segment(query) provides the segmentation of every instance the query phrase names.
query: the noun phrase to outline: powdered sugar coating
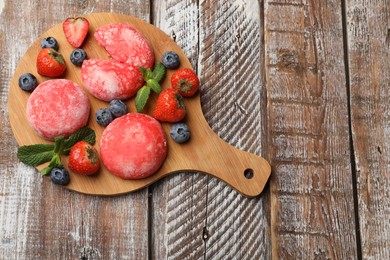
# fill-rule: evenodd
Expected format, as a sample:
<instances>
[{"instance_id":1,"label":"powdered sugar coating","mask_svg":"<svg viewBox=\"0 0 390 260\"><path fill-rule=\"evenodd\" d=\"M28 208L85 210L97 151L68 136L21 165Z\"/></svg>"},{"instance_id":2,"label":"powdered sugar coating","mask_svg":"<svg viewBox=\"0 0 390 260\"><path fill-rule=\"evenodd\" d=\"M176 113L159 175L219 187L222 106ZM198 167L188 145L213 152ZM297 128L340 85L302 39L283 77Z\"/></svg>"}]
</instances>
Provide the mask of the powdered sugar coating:
<instances>
[{"instance_id":1,"label":"powdered sugar coating","mask_svg":"<svg viewBox=\"0 0 390 260\"><path fill-rule=\"evenodd\" d=\"M164 131L160 123L153 118L145 114L137 113L129 113L116 119L107 126L102 135L100 143L100 155L104 164L110 172L124 179L139 179L148 177L157 171L165 160L167 153L167 143Z\"/></svg>"},{"instance_id":2,"label":"powdered sugar coating","mask_svg":"<svg viewBox=\"0 0 390 260\"><path fill-rule=\"evenodd\" d=\"M145 68L152 68L155 60L153 49L149 41L135 28L129 24L119 23L105 25L96 29L94 36L100 45L102 45L113 59L130 64L137 67L141 66Z\"/></svg>"},{"instance_id":3,"label":"powdered sugar coating","mask_svg":"<svg viewBox=\"0 0 390 260\"><path fill-rule=\"evenodd\" d=\"M105 101L110 101L116 99L124 100L134 96L142 86L144 81L142 75L142 73L139 68L131 65L114 60L103 60L95 58L83 61L81 71L82 81L87 90L94 96L99 99Z\"/></svg>"},{"instance_id":4,"label":"powdered sugar coating","mask_svg":"<svg viewBox=\"0 0 390 260\"><path fill-rule=\"evenodd\" d=\"M28 121L37 134L48 140L54 140L54 138L61 135L68 136L77 130L85 126L88 122L90 110L90 104L86 94L79 85L72 81L65 79L53 79L45 81L38 86L30 96L27 102L26 112Z\"/></svg>"}]
</instances>

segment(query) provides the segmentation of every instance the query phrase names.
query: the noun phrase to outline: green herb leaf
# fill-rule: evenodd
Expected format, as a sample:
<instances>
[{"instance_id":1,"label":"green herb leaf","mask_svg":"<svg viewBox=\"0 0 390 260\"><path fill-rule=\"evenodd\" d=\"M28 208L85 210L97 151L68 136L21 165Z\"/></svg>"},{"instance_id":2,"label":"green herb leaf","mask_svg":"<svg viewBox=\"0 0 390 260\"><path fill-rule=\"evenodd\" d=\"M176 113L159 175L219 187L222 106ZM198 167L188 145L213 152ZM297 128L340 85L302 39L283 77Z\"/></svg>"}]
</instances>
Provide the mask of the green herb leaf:
<instances>
[{"instance_id":1,"label":"green herb leaf","mask_svg":"<svg viewBox=\"0 0 390 260\"><path fill-rule=\"evenodd\" d=\"M166 73L166 69L164 65L160 62L159 62L157 63L156 63L155 67L152 73L152 79L157 80L155 81L160 82L164 77Z\"/></svg>"},{"instance_id":2,"label":"green herb leaf","mask_svg":"<svg viewBox=\"0 0 390 260\"><path fill-rule=\"evenodd\" d=\"M61 156L58 154L54 154L54 155L51 160L49 165L40 171L40 172L42 175L46 175L50 174L51 170L54 168L64 167L61 161Z\"/></svg>"},{"instance_id":3,"label":"green herb leaf","mask_svg":"<svg viewBox=\"0 0 390 260\"><path fill-rule=\"evenodd\" d=\"M63 154L67 154L71 151L70 150L77 142L81 141L85 141L91 144L92 145L94 145L96 140L96 136L95 131L88 127L84 127L76 131L64 141L63 148Z\"/></svg>"},{"instance_id":4,"label":"green herb leaf","mask_svg":"<svg viewBox=\"0 0 390 260\"><path fill-rule=\"evenodd\" d=\"M162 90L160 85L157 81L153 79L149 79L146 83L147 83L147 87L148 86L155 92L159 94Z\"/></svg>"},{"instance_id":5,"label":"green herb leaf","mask_svg":"<svg viewBox=\"0 0 390 260\"><path fill-rule=\"evenodd\" d=\"M50 161L50 165L41 171L42 174L47 174L51 171L50 167L62 167L61 155L68 154L72 146L79 141L84 140L92 145L95 143L96 137L95 131L87 127L78 130L66 139L62 136L56 137L54 144L36 144L24 146L19 147L17 155L20 161L28 165L35 167Z\"/></svg>"},{"instance_id":6,"label":"green herb leaf","mask_svg":"<svg viewBox=\"0 0 390 260\"><path fill-rule=\"evenodd\" d=\"M151 88L148 86L143 86L142 88L138 90L135 100L135 104L136 106L137 112L141 112L146 104L150 94Z\"/></svg>"},{"instance_id":7,"label":"green herb leaf","mask_svg":"<svg viewBox=\"0 0 390 260\"><path fill-rule=\"evenodd\" d=\"M61 153L63 152L63 148L65 137L63 136L58 136L55 138L55 142L54 153L59 154L57 153Z\"/></svg>"},{"instance_id":8,"label":"green herb leaf","mask_svg":"<svg viewBox=\"0 0 390 260\"><path fill-rule=\"evenodd\" d=\"M151 89L158 94L162 91L161 85L159 83L164 77L166 73L166 69L164 65L160 62L157 62L153 71L151 71L148 67L148 69L141 67L139 67L142 73L143 78L146 83L147 84L137 91L137 93L135 101L137 112L141 112L144 108L149 98Z\"/></svg>"},{"instance_id":9,"label":"green herb leaf","mask_svg":"<svg viewBox=\"0 0 390 260\"><path fill-rule=\"evenodd\" d=\"M143 67L140 66L139 69L141 70L143 79L145 80L147 76L147 69Z\"/></svg>"},{"instance_id":10,"label":"green herb leaf","mask_svg":"<svg viewBox=\"0 0 390 260\"><path fill-rule=\"evenodd\" d=\"M54 155L54 144L35 144L33 145L23 146L19 147L17 154L17 156L21 162L22 162L28 165L36 167L37 166L47 162L51 160L51 159Z\"/></svg>"},{"instance_id":11,"label":"green herb leaf","mask_svg":"<svg viewBox=\"0 0 390 260\"><path fill-rule=\"evenodd\" d=\"M47 166L49 167L46 167L41 170L40 169L40 174L44 176L50 174L50 173L53 168L54 167Z\"/></svg>"}]
</instances>

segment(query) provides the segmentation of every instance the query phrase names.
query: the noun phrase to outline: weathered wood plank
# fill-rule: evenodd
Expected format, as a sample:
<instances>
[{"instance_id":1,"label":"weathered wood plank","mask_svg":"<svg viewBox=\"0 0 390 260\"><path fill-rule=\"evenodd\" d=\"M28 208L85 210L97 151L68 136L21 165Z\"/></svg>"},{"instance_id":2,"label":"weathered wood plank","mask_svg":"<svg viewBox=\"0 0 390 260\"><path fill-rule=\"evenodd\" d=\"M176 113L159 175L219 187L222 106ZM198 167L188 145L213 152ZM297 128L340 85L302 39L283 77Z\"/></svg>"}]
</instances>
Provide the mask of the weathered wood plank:
<instances>
[{"instance_id":1,"label":"weathered wood plank","mask_svg":"<svg viewBox=\"0 0 390 260\"><path fill-rule=\"evenodd\" d=\"M344 63L342 19L342 9L339 1L273 1L265 1L265 31L267 84L269 95L270 154L273 171L270 184L271 196L272 258L279 259L345 259L357 257L354 216L353 188L350 161L347 96L345 83L346 79Z\"/></svg>"},{"instance_id":2,"label":"weathered wood plank","mask_svg":"<svg viewBox=\"0 0 390 260\"><path fill-rule=\"evenodd\" d=\"M200 1L198 7L196 1L167 1L153 9L154 23L168 34L173 36L190 59L202 82L201 91L202 108L210 125L221 137L237 147L258 154L265 151L263 145L265 127L263 123L266 108L264 83L261 70L264 69L261 43L262 33L259 3L255 1L229 1L223 3L219 1ZM267 199L266 194L257 199L247 199L217 180L207 176L188 174L184 173L175 176L155 185L153 194L154 208L166 207L164 211L155 211L153 219L162 219L154 224L154 233L160 232L160 238L152 241L157 244L153 248L156 259L166 258L179 259L198 259L203 258L210 259L251 257L255 258L270 258L269 219L266 211ZM164 252L158 252L156 247L164 248Z\"/></svg>"},{"instance_id":3,"label":"weathered wood plank","mask_svg":"<svg viewBox=\"0 0 390 260\"><path fill-rule=\"evenodd\" d=\"M348 28L348 41L352 126L357 185L362 259L390 259L390 160L390 89L390 57L389 53L390 41L390 5L388 1L370 1L348 0L346 6L346 16Z\"/></svg>"},{"instance_id":4,"label":"weathered wood plank","mask_svg":"<svg viewBox=\"0 0 390 260\"><path fill-rule=\"evenodd\" d=\"M266 120L266 93L264 71L263 19L261 9L263 4L258 1L200 1L200 62L202 66L199 71L203 82L202 103L206 118L213 129L223 139L235 146L253 153L267 155L266 138L267 125ZM206 242L205 255L207 259L267 259L271 257L269 217L269 198L266 189L260 197L253 199L246 199L216 179L210 179L208 183L207 208L207 230L209 238Z\"/></svg>"},{"instance_id":5,"label":"weathered wood plank","mask_svg":"<svg viewBox=\"0 0 390 260\"><path fill-rule=\"evenodd\" d=\"M0 160L0 259L76 259L82 257L89 259L148 259L148 194L147 189L128 195L116 197L99 197L87 196L68 191L52 184L48 178L42 178L34 170L19 163L16 157L17 145L10 130L7 113L7 96L9 83L17 63L29 46L46 30L70 16L93 12L115 12L129 14L148 21L150 16L149 1L71 1L54 0L50 1L1 1L1 59L3 66L1 72L1 117L0 124L2 128L0 142L2 149Z\"/></svg>"},{"instance_id":6,"label":"weathered wood plank","mask_svg":"<svg viewBox=\"0 0 390 260\"><path fill-rule=\"evenodd\" d=\"M207 189L207 183L208 177L197 173L179 173L155 184L152 190L152 238L152 258L157 259L201 259L204 255L204 243L202 235L203 229L206 225ZM196 1L186 1L170 0L168 1L154 1L153 10L153 23L174 39L189 59L193 67L197 72L199 61L198 62L199 53L198 46L199 42L198 11L198 6Z\"/></svg>"}]
</instances>

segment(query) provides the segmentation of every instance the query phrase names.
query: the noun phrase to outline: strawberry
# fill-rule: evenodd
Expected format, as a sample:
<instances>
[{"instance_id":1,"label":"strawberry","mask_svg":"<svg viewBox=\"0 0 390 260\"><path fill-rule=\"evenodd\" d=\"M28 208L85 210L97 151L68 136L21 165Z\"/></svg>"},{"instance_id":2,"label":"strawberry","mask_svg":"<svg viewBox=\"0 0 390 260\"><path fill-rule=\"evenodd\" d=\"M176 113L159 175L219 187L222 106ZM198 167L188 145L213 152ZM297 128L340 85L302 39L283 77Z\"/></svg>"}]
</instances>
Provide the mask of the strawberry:
<instances>
[{"instance_id":1,"label":"strawberry","mask_svg":"<svg viewBox=\"0 0 390 260\"><path fill-rule=\"evenodd\" d=\"M63 29L65 36L67 40L73 47L77 48L81 46L88 33L89 27L89 23L87 19L82 17L71 17L66 19L63 23Z\"/></svg>"},{"instance_id":2,"label":"strawberry","mask_svg":"<svg viewBox=\"0 0 390 260\"><path fill-rule=\"evenodd\" d=\"M100 166L100 161L98 157L96 149L92 145L85 141L79 141L72 147L69 154L69 158L68 165L71 170L76 173L82 175L91 175L95 173L99 170Z\"/></svg>"},{"instance_id":3,"label":"strawberry","mask_svg":"<svg viewBox=\"0 0 390 260\"><path fill-rule=\"evenodd\" d=\"M37 73L43 76L56 77L63 75L66 69L66 64L64 59L62 55L58 52L51 48L44 48L38 53L36 67L37 65Z\"/></svg>"},{"instance_id":4,"label":"strawberry","mask_svg":"<svg viewBox=\"0 0 390 260\"><path fill-rule=\"evenodd\" d=\"M186 113L183 97L177 92L174 89L170 88L162 91L159 95L157 99L155 107L151 115L156 119L162 122L177 122L181 120L185 117Z\"/></svg>"},{"instance_id":5,"label":"strawberry","mask_svg":"<svg viewBox=\"0 0 390 260\"><path fill-rule=\"evenodd\" d=\"M192 69L186 68L181 68L183 69L176 70L172 75L171 80L171 84L174 89L178 91L178 93L185 97L189 97L194 95L198 89L199 87L199 80L196 74Z\"/></svg>"}]
</instances>

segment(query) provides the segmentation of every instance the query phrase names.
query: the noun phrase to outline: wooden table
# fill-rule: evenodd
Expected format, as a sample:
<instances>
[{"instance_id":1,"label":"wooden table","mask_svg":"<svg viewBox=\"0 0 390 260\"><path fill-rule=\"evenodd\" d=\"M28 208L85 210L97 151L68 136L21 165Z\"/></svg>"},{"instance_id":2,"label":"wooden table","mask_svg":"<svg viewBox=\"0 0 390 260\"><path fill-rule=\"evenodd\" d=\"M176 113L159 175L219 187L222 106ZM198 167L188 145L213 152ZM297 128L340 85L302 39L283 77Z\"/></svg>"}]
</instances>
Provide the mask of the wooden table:
<instances>
[{"instance_id":1,"label":"wooden table","mask_svg":"<svg viewBox=\"0 0 390 260\"><path fill-rule=\"evenodd\" d=\"M89 1L39 0L12 1L0 0L1 89L0 96L0 259L293 259L390 259L390 54L390 5L388 1L338 0L204 1L123 1L93 0ZM227 142L239 148L266 158L272 166L272 175L263 193L258 198L248 199L215 178L197 173L179 173L161 180L149 187L134 193L112 197L87 196L53 185L48 178L43 178L33 169L19 162L16 156L17 145L10 127L7 103L9 85L18 62L31 44L45 31L69 17L93 12L112 12L131 15L154 24L176 40L190 60L201 80L201 100L205 117L214 131Z\"/></svg>"}]
</instances>

